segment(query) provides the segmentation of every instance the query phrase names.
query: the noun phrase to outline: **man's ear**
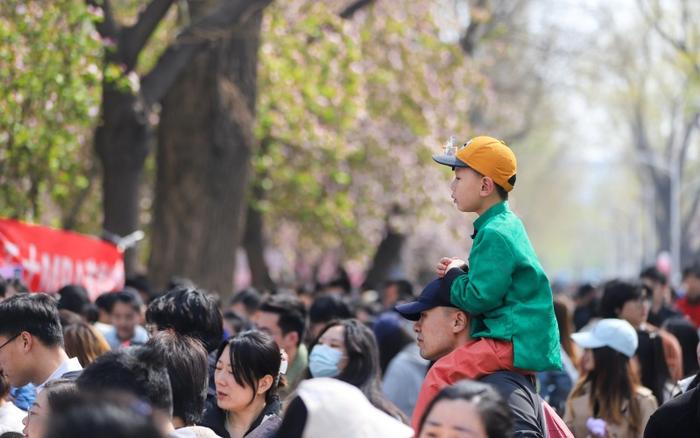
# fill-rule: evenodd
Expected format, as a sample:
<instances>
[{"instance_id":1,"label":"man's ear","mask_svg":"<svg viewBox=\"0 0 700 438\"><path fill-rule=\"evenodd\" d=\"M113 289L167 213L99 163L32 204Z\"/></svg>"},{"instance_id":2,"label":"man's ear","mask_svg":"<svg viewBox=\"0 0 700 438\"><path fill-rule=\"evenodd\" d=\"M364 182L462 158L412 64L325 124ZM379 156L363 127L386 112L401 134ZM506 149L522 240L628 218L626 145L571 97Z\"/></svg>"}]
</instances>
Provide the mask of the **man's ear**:
<instances>
[{"instance_id":1,"label":"man's ear","mask_svg":"<svg viewBox=\"0 0 700 438\"><path fill-rule=\"evenodd\" d=\"M30 352L33 346L34 341L33 337L29 332L23 331L20 335L20 340L22 347L21 347L23 352L26 353Z\"/></svg>"},{"instance_id":2,"label":"man's ear","mask_svg":"<svg viewBox=\"0 0 700 438\"><path fill-rule=\"evenodd\" d=\"M469 319L465 312L460 310L455 312L453 323L453 328L452 326L453 333L458 333L464 330L469 330Z\"/></svg>"},{"instance_id":3,"label":"man's ear","mask_svg":"<svg viewBox=\"0 0 700 438\"><path fill-rule=\"evenodd\" d=\"M257 394L263 394L270 389L274 381L273 377L271 375L267 374L259 380L257 392Z\"/></svg>"}]
</instances>

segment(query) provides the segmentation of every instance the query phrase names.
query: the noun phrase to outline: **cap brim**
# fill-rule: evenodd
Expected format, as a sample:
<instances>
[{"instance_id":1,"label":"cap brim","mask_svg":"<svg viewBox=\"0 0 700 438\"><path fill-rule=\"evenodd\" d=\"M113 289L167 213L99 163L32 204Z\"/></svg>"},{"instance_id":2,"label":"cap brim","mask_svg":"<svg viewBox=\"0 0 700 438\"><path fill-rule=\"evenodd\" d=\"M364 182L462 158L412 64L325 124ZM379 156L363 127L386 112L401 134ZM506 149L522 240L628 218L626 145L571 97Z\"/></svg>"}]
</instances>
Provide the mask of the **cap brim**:
<instances>
[{"instance_id":1,"label":"cap brim","mask_svg":"<svg viewBox=\"0 0 700 438\"><path fill-rule=\"evenodd\" d=\"M416 321L420 319L421 312L428 310L433 307L423 302L419 301L415 301L407 303L396 305L394 308L401 316L409 320Z\"/></svg>"},{"instance_id":2,"label":"cap brim","mask_svg":"<svg viewBox=\"0 0 700 438\"><path fill-rule=\"evenodd\" d=\"M595 348L599 348L607 345L606 343L593 335L592 332L579 332L571 335L571 337L575 343L581 347L590 349Z\"/></svg>"},{"instance_id":3,"label":"cap brim","mask_svg":"<svg viewBox=\"0 0 700 438\"><path fill-rule=\"evenodd\" d=\"M440 154L436 154L431 157L434 161L440 164L452 167L461 167L465 168L469 166L462 161L458 159L454 155Z\"/></svg>"}]
</instances>

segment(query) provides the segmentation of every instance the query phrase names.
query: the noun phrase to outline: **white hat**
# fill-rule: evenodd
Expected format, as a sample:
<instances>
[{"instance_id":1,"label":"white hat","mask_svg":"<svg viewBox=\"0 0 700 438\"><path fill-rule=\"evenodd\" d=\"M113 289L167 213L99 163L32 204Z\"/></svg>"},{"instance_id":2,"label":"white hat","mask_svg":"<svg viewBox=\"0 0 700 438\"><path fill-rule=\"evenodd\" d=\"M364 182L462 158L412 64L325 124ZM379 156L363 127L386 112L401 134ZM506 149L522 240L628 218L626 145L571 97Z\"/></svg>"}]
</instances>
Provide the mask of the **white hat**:
<instances>
[{"instance_id":1,"label":"white hat","mask_svg":"<svg viewBox=\"0 0 700 438\"><path fill-rule=\"evenodd\" d=\"M337 438L410 438L414 436L413 430L396 419L374 407L359 389L354 386L334 378L315 378L302 381L297 389L297 394L302 400L308 412L303 434L303 438L324 438L330 436Z\"/></svg>"},{"instance_id":2,"label":"white hat","mask_svg":"<svg viewBox=\"0 0 700 438\"><path fill-rule=\"evenodd\" d=\"M638 338L635 329L626 321L622 319L610 318L612 319L602 319L596 323L590 331L574 333L571 336L575 343L584 348L592 349L607 346L631 358L634 354L638 345Z\"/></svg>"}]
</instances>

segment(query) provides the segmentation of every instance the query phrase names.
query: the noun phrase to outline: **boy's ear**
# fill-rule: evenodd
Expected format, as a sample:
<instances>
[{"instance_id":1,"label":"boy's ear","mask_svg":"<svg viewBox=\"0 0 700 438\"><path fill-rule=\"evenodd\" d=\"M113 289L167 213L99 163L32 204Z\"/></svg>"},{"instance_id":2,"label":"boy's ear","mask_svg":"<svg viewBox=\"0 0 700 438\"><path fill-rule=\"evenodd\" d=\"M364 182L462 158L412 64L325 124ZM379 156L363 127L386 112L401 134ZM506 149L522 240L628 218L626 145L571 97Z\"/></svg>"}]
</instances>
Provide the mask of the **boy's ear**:
<instances>
[{"instance_id":1,"label":"boy's ear","mask_svg":"<svg viewBox=\"0 0 700 438\"><path fill-rule=\"evenodd\" d=\"M492 178L485 176L481 179L481 193L484 197L488 196L496 190L495 185L495 184Z\"/></svg>"}]
</instances>

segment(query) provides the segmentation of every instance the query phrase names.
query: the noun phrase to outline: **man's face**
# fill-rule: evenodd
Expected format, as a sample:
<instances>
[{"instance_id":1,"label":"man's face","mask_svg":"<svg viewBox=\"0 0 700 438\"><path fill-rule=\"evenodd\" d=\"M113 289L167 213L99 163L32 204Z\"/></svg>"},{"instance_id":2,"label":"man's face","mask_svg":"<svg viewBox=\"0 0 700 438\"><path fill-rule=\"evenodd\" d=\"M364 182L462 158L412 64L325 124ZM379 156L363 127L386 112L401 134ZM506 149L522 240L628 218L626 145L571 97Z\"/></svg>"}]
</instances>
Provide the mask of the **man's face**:
<instances>
[{"instance_id":1,"label":"man's face","mask_svg":"<svg viewBox=\"0 0 700 438\"><path fill-rule=\"evenodd\" d=\"M0 362L0 371L4 374L11 385L17 387L24 386L30 382L30 377L23 360L25 356L23 346L24 339L21 335L16 337L4 335L0 335Z\"/></svg>"},{"instance_id":2,"label":"man's face","mask_svg":"<svg viewBox=\"0 0 700 438\"><path fill-rule=\"evenodd\" d=\"M280 348L284 349L288 354L296 348L296 342L292 342L290 334L285 335L279 325L279 315L272 312L258 311L255 315L255 324L259 330L271 335Z\"/></svg>"},{"instance_id":3,"label":"man's face","mask_svg":"<svg viewBox=\"0 0 700 438\"><path fill-rule=\"evenodd\" d=\"M451 196L459 211L466 212L477 212L481 208L482 198L480 194L482 189L482 183L483 177L473 170L468 168L455 168L455 177L451 184Z\"/></svg>"},{"instance_id":4,"label":"man's face","mask_svg":"<svg viewBox=\"0 0 700 438\"><path fill-rule=\"evenodd\" d=\"M420 350L420 354L423 358L433 361L438 359L452 351L456 347L453 329L454 326L455 314L459 310L448 307L436 307L431 309L421 312L419 320L414 323L414 330L417 334L417 342Z\"/></svg>"},{"instance_id":5,"label":"man's face","mask_svg":"<svg viewBox=\"0 0 700 438\"><path fill-rule=\"evenodd\" d=\"M384 288L382 299L382 303L385 308L388 308L392 306L398 301L399 295L398 286L394 284L391 284Z\"/></svg>"},{"instance_id":6,"label":"man's face","mask_svg":"<svg viewBox=\"0 0 700 438\"><path fill-rule=\"evenodd\" d=\"M139 313L129 304L118 301L114 303L111 314L111 321L117 332L119 339L123 341L129 340L133 338L135 332L135 328L138 322Z\"/></svg>"}]
</instances>

